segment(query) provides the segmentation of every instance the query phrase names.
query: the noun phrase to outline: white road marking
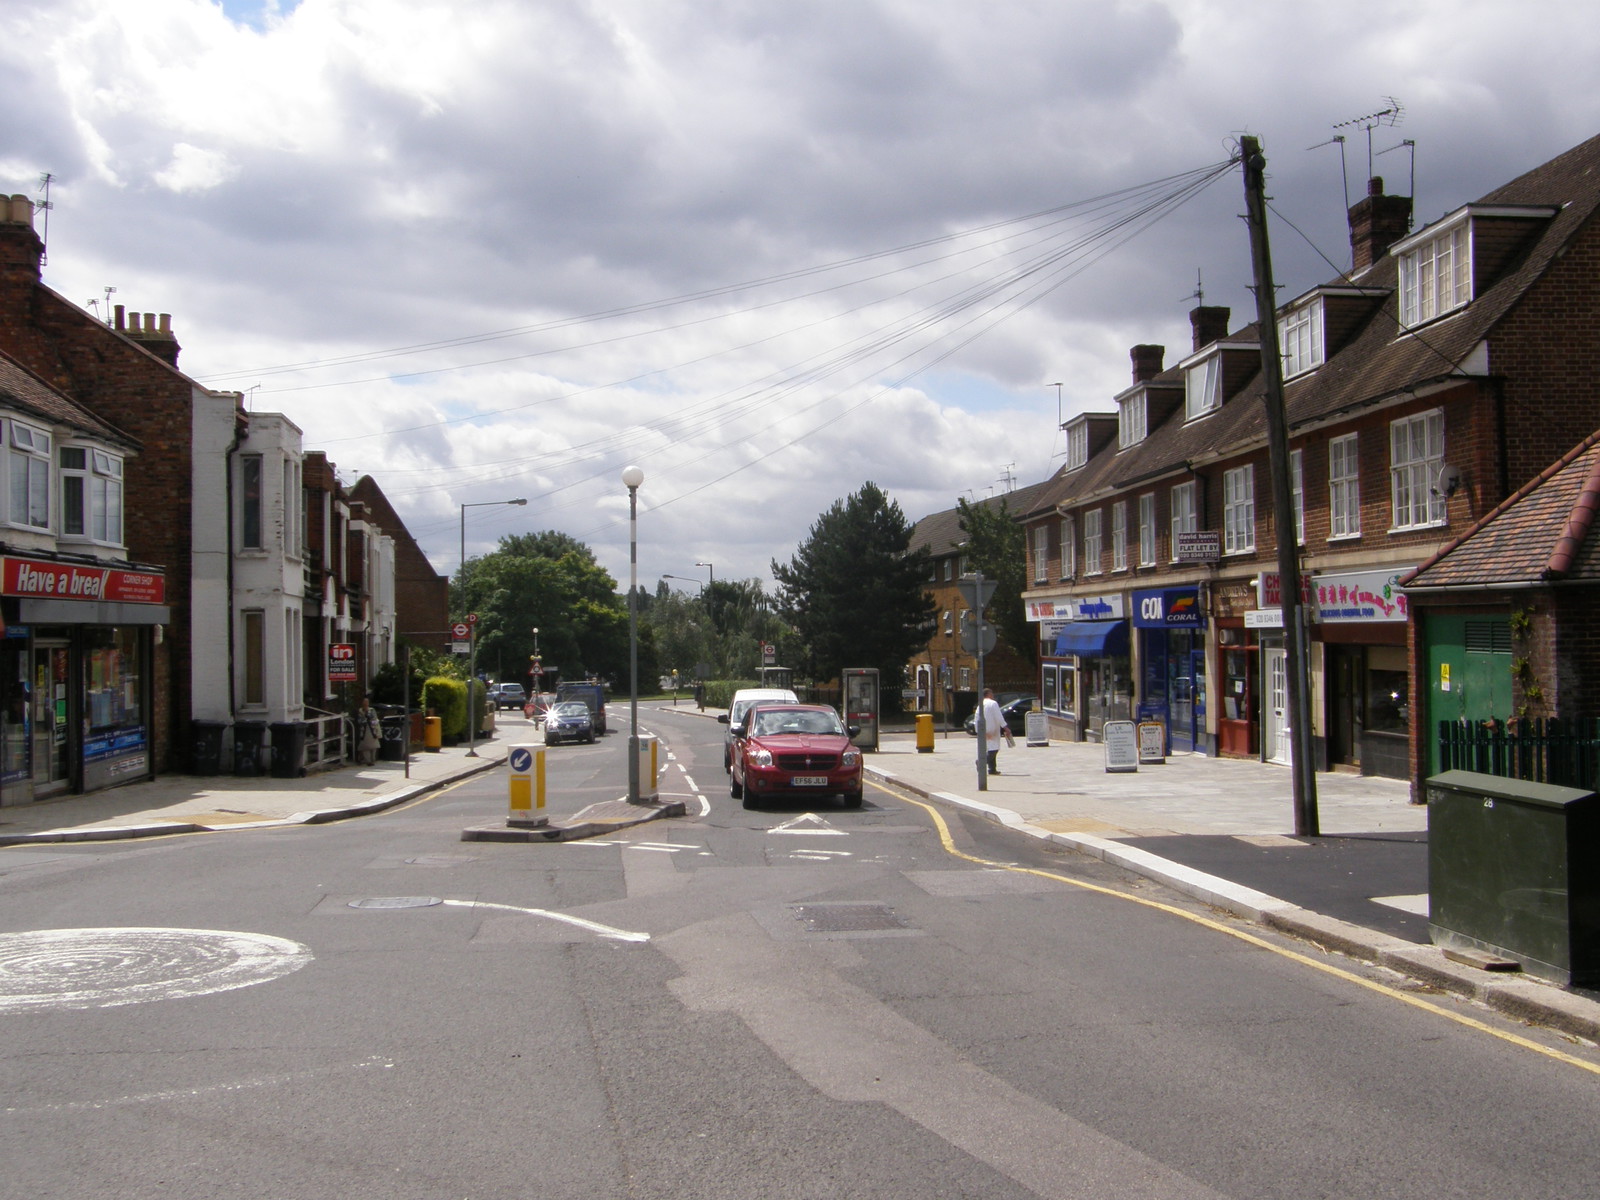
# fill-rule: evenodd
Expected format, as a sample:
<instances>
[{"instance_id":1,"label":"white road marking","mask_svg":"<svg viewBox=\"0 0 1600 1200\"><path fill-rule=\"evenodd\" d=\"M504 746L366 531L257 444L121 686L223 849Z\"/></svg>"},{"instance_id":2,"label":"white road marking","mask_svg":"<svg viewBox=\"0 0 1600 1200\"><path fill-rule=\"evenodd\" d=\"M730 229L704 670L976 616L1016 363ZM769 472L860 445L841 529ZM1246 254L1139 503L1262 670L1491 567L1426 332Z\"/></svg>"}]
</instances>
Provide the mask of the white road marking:
<instances>
[{"instance_id":1,"label":"white road marking","mask_svg":"<svg viewBox=\"0 0 1600 1200\"><path fill-rule=\"evenodd\" d=\"M102 1100L66 1102L30 1107L17 1106L0 1109L0 1115L38 1115L106 1109L116 1107L194 1099L270 1086L323 1076L347 1070L393 1069L394 1060L373 1056L346 1067L328 1067L227 1082L186 1089L179 1089L117 1097Z\"/></svg>"},{"instance_id":2,"label":"white road marking","mask_svg":"<svg viewBox=\"0 0 1600 1200\"><path fill-rule=\"evenodd\" d=\"M770 833L804 835L849 836L845 831L834 828L816 813L806 813L767 831Z\"/></svg>"},{"instance_id":3,"label":"white road marking","mask_svg":"<svg viewBox=\"0 0 1600 1200\"><path fill-rule=\"evenodd\" d=\"M1430 893L1412 895L1397 895L1371 898L1373 902L1415 915L1425 917L1430 916Z\"/></svg>"},{"instance_id":4,"label":"white road marking","mask_svg":"<svg viewBox=\"0 0 1600 1200\"><path fill-rule=\"evenodd\" d=\"M846 858L852 857L851 852L843 851L832 851L808 849L791 852L788 857L816 861L834 861Z\"/></svg>"},{"instance_id":5,"label":"white road marking","mask_svg":"<svg viewBox=\"0 0 1600 1200\"><path fill-rule=\"evenodd\" d=\"M314 959L310 949L296 942L268 935L209 930L133 927L66 929L0 934L0 1013L49 1008L79 1009L120 1006L157 1000L184 998L252 986L296 971Z\"/></svg>"},{"instance_id":6,"label":"white road marking","mask_svg":"<svg viewBox=\"0 0 1600 1200\"><path fill-rule=\"evenodd\" d=\"M474 908L483 908L544 917L586 929L608 939L638 943L648 942L651 936L647 933L622 930L583 918L547 910L479 901L447 900L442 901L445 905Z\"/></svg>"}]
</instances>

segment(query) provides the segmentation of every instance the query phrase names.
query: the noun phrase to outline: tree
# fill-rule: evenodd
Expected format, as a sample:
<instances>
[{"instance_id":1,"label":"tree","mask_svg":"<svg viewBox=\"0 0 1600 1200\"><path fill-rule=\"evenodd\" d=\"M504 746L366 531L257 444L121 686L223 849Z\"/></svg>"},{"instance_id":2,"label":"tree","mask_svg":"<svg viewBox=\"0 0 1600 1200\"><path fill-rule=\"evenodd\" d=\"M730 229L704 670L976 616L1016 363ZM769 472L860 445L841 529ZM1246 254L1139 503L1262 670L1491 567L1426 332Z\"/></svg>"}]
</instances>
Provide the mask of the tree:
<instances>
[{"instance_id":1,"label":"tree","mask_svg":"<svg viewBox=\"0 0 1600 1200\"><path fill-rule=\"evenodd\" d=\"M870 481L855 494L836 503L818 518L788 565L772 562L782 613L801 636L811 677L821 680L836 678L845 667L877 667L885 709L897 707L906 662L927 639L926 626L934 617L934 604L925 591L930 559L926 548L911 549L913 529L899 507Z\"/></svg>"},{"instance_id":2,"label":"tree","mask_svg":"<svg viewBox=\"0 0 1600 1200\"><path fill-rule=\"evenodd\" d=\"M1026 544L1024 528L1011 514L1003 496L997 503L972 503L964 498L958 500L960 526L967 535L966 552L973 570L982 572L986 579L995 581L996 587L986 612L999 637L1029 664L1037 665L1038 635L1036 626L1027 621L1022 593L1026 585Z\"/></svg>"}]
</instances>

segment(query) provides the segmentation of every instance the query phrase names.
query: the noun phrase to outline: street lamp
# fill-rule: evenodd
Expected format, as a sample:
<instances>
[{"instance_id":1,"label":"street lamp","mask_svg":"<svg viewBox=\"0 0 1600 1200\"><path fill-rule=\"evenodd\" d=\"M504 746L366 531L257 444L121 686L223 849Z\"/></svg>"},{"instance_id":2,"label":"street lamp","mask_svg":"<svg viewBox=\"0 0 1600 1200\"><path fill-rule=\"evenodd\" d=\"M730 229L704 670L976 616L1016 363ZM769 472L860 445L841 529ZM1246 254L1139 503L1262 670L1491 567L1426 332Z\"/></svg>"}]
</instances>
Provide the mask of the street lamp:
<instances>
[{"instance_id":1,"label":"street lamp","mask_svg":"<svg viewBox=\"0 0 1600 1200\"><path fill-rule=\"evenodd\" d=\"M644 481L644 471L635 464L624 468L621 478L629 493L630 529L629 645L630 651L630 722L628 803L640 804L639 748L637 705L637 491Z\"/></svg>"},{"instance_id":2,"label":"street lamp","mask_svg":"<svg viewBox=\"0 0 1600 1200\"><path fill-rule=\"evenodd\" d=\"M694 583L698 586L702 586L698 580L687 577L683 577L670 574L661 574L660 579L671 579L686 582Z\"/></svg>"},{"instance_id":3,"label":"street lamp","mask_svg":"<svg viewBox=\"0 0 1600 1200\"><path fill-rule=\"evenodd\" d=\"M714 585L714 564L709 561L697 561L695 565L698 567L706 567L708 570L708 588Z\"/></svg>"},{"instance_id":4,"label":"street lamp","mask_svg":"<svg viewBox=\"0 0 1600 1200\"><path fill-rule=\"evenodd\" d=\"M475 737L478 714L474 711L474 699L473 684L476 678L476 630L474 625L471 633L469 662L468 697L468 757L477 757L475 749ZM460 557L457 573L463 604L466 598L464 573L465 555L465 510L472 507L511 505L524 507L527 503L526 497L492 502L469 502L460 504Z\"/></svg>"}]
</instances>

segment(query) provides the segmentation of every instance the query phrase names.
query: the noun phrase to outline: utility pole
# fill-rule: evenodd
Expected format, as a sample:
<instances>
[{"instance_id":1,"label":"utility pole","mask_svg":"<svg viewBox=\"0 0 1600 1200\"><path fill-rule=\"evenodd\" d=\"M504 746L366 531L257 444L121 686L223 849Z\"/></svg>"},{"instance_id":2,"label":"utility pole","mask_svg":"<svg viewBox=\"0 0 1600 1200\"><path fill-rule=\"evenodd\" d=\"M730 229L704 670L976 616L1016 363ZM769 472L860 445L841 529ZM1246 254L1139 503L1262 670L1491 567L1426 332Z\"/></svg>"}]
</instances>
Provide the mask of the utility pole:
<instances>
[{"instance_id":1,"label":"utility pole","mask_svg":"<svg viewBox=\"0 0 1600 1200\"><path fill-rule=\"evenodd\" d=\"M1293 503L1288 435L1264 193L1265 158L1256 137L1244 136L1240 140L1248 225L1254 273L1266 412L1288 685L1288 708L1295 835L1316 837L1320 834L1312 747L1307 630L1301 596L1298 543Z\"/></svg>"}]
</instances>

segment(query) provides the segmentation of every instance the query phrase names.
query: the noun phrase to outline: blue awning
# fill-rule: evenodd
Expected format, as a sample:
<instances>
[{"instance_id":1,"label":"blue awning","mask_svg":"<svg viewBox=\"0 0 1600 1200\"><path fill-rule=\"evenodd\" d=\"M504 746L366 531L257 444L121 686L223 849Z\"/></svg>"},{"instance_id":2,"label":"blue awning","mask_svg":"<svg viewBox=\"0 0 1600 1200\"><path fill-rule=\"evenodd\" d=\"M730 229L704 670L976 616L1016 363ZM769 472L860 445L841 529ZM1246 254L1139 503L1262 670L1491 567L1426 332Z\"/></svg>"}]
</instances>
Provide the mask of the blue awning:
<instances>
[{"instance_id":1,"label":"blue awning","mask_svg":"<svg viewBox=\"0 0 1600 1200\"><path fill-rule=\"evenodd\" d=\"M1058 634L1054 651L1057 656L1077 655L1085 657L1127 655L1129 644L1127 619L1077 621L1066 624Z\"/></svg>"}]
</instances>

